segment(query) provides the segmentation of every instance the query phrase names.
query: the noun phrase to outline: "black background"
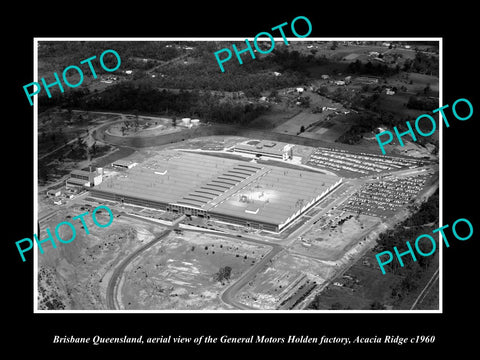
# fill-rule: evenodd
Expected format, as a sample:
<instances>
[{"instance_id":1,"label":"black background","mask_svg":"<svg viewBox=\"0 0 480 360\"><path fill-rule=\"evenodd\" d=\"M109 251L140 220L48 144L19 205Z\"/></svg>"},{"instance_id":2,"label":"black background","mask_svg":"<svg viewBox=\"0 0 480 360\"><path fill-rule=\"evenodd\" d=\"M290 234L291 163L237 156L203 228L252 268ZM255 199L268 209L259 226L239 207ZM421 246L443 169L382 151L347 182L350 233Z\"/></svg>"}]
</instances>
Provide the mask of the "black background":
<instances>
[{"instance_id":1,"label":"black background","mask_svg":"<svg viewBox=\"0 0 480 360\"><path fill-rule=\"evenodd\" d=\"M117 349L123 354L148 352L159 358L166 356L166 351L194 350L196 354L220 351L225 356L245 350L255 355L257 350L293 351L299 355L309 350L317 354L365 351L386 356L395 353L439 354L449 348L466 352L475 345L475 315L478 307L476 274L474 267L477 254L480 229L474 198L478 198L477 170L480 166L475 149L480 103L474 89L478 81L478 41L474 34L478 27L478 20L474 18L474 7L455 2L446 8L438 4L420 6L419 2L384 3L364 2L353 5L346 3L275 3L270 6L249 5L245 2L191 5L184 3L174 9L170 3L137 3L82 4L54 6L42 4L26 5L21 9L10 8L3 24L2 68L3 165L4 232L2 253L5 264L2 278L7 282L2 292L3 310L3 345L21 352L31 350L46 354L104 354ZM443 37L443 104L451 104L459 98L467 98L473 105L475 114L468 120L462 122L452 118L449 128L443 130L443 224L451 224L459 218L467 218L474 224L474 235L467 241L450 241L451 247L443 250L443 314L144 314L33 314L33 257L23 264L15 246L15 241L32 235L33 209L33 109L26 100L22 86L33 81L33 37L250 37L301 15L308 17L313 27L312 37ZM86 337L149 336L154 337L179 335L193 337L203 335L249 336L253 334L281 337L290 335L335 336L434 335L437 341L430 345L374 345L370 346L262 345L237 346L233 345L186 346L172 345L66 345L52 344L53 335Z\"/></svg>"}]
</instances>

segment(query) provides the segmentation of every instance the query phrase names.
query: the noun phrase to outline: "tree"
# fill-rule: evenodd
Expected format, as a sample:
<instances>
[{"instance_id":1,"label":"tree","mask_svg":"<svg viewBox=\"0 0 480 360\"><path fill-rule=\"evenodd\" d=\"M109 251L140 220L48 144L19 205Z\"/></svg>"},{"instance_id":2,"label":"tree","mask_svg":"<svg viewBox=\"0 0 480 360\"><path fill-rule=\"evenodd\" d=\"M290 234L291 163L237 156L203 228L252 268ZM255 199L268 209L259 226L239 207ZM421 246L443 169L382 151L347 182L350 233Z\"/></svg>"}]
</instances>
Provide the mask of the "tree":
<instances>
[{"instance_id":1,"label":"tree","mask_svg":"<svg viewBox=\"0 0 480 360\"><path fill-rule=\"evenodd\" d=\"M94 156L96 155L97 151L96 141L95 141L90 148L90 154Z\"/></svg>"},{"instance_id":2,"label":"tree","mask_svg":"<svg viewBox=\"0 0 480 360\"><path fill-rule=\"evenodd\" d=\"M328 95L329 91L328 87L324 85L323 85L318 88L317 93L321 95Z\"/></svg>"},{"instance_id":3,"label":"tree","mask_svg":"<svg viewBox=\"0 0 480 360\"><path fill-rule=\"evenodd\" d=\"M273 90L270 92L269 99L270 99L274 101L280 101L280 96L279 98L278 92L277 90Z\"/></svg>"},{"instance_id":4,"label":"tree","mask_svg":"<svg viewBox=\"0 0 480 360\"><path fill-rule=\"evenodd\" d=\"M232 268L229 266L223 266L225 267L221 267L218 272L214 274L214 276L215 280L221 282L224 280L229 280L231 275Z\"/></svg>"},{"instance_id":5,"label":"tree","mask_svg":"<svg viewBox=\"0 0 480 360\"><path fill-rule=\"evenodd\" d=\"M303 124L300 129L300 133L303 133L305 130L305 128Z\"/></svg>"}]
</instances>

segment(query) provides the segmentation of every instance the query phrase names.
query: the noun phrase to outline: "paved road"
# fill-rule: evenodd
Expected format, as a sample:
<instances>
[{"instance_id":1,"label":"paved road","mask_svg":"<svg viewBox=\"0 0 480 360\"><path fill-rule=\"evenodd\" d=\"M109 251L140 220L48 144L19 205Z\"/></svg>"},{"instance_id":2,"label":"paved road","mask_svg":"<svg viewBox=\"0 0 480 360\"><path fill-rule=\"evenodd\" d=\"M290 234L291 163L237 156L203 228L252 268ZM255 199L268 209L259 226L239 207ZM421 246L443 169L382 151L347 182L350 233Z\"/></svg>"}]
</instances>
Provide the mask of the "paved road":
<instances>
[{"instance_id":1,"label":"paved road","mask_svg":"<svg viewBox=\"0 0 480 360\"><path fill-rule=\"evenodd\" d=\"M426 285L422 290L419 295L414 302L411 307L410 310L412 310L416 307L419 302L423 301L428 292L434 283L438 280L439 276L439 269L437 269L430 279Z\"/></svg>"},{"instance_id":2,"label":"paved road","mask_svg":"<svg viewBox=\"0 0 480 360\"><path fill-rule=\"evenodd\" d=\"M244 241L258 244L268 246L272 248L269 253L265 255L262 259L248 270L238 279L222 292L221 299L225 303L237 308L237 309L250 310L255 309L235 300L236 293L254 277L256 273L262 270L265 265L275 256L279 253L284 250L283 246L273 243L246 236L239 237L235 235L224 233L218 233L219 236L232 238L238 241ZM212 233L211 231L199 229L185 229L185 231L190 231L206 233Z\"/></svg>"},{"instance_id":3,"label":"paved road","mask_svg":"<svg viewBox=\"0 0 480 360\"><path fill-rule=\"evenodd\" d=\"M58 147L43 155L38 157L38 160L41 160L46 157L49 156L63 148L77 141L77 136L66 143ZM111 119L96 125L90 128L86 127L89 132L90 137L92 133L97 130L102 126L113 123L113 122L120 121L117 119ZM111 112L104 112L90 111L88 112L93 114L112 115L117 115L122 117L125 115L123 114ZM72 110L73 112L77 112L82 113L86 111L78 110ZM84 138L87 136L83 136Z\"/></svg>"},{"instance_id":4,"label":"paved road","mask_svg":"<svg viewBox=\"0 0 480 360\"><path fill-rule=\"evenodd\" d=\"M170 234L171 230L164 230L160 235L150 242L141 247L125 258L115 269L108 283L106 293L106 300L107 308L113 310L118 309L116 302L116 289L117 283L123 272L130 262L135 258L141 253L151 247Z\"/></svg>"},{"instance_id":5,"label":"paved road","mask_svg":"<svg viewBox=\"0 0 480 360\"><path fill-rule=\"evenodd\" d=\"M248 282L266 263L283 249L281 246L269 243L269 242L243 236L241 238L237 236L218 232L213 234L238 240L264 245L271 247L272 249L264 258L251 268L225 290L222 294L222 300L226 303L240 309L251 309L251 308L234 300L235 293ZM107 308L113 310L118 309L116 302L116 294L118 282L129 263L144 251L151 247L170 234L171 229L169 229L160 234L157 238L146 244L128 256L115 268L107 286L106 299ZM188 231L212 234L213 231L198 229L188 229ZM122 212L122 216L130 216L127 214Z\"/></svg>"},{"instance_id":6,"label":"paved road","mask_svg":"<svg viewBox=\"0 0 480 360\"><path fill-rule=\"evenodd\" d=\"M268 254L252 267L248 270L238 279L222 292L221 297L222 301L238 309L250 310L255 309L242 303L236 301L235 296L241 288L254 278L257 273L262 270L269 261L282 251L288 251L284 246L255 238L246 236L239 237L231 234L218 232L218 235L235 239L239 241L245 241L268 246L272 248ZM160 236L138 249L121 262L114 271L107 286L107 292L106 296L107 306L110 309L117 309L115 302L116 296L116 285L127 265L137 256L142 252L155 244L169 234L172 230L166 230ZM337 269L335 276L326 281L324 285L328 284L334 279L350 268L371 246L365 246L354 259L346 262ZM402 214L397 214L387 222L379 224L385 227L393 226L399 219L406 215ZM185 231L190 231L206 233L212 233L211 231L199 229L189 229ZM374 233L379 228L366 230L366 233ZM306 305L305 301L302 301L302 307ZM306 254L302 254L308 257L315 258ZM314 292L317 294L322 290ZM362 237L367 234L362 233ZM341 200L345 200L342 196ZM128 214L122 214L128 216Z\"/></svg>"}]
</instances>

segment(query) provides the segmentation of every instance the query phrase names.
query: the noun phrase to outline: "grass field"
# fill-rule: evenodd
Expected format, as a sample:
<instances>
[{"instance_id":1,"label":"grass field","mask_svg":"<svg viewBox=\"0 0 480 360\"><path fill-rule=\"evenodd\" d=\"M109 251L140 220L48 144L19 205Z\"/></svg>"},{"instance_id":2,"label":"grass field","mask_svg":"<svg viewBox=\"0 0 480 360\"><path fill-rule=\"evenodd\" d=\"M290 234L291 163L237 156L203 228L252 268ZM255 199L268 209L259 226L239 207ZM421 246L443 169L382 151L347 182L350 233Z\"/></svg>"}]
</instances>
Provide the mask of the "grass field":
<instances>
[{"instance_id":1,"label":"grass field","mask_svg":"<svg viewBox=\"0 0 480 360\"><path fill-rule=\"evenodd\" d=\"M296 135L299 133L302 126L306 128L307 127L321 119L321 116L318 114L313 114L309 112L303 111L298 114L286 122L279 126L275 128L274 132L278 132L292 135Z\"/></svg>"}]
</instances>

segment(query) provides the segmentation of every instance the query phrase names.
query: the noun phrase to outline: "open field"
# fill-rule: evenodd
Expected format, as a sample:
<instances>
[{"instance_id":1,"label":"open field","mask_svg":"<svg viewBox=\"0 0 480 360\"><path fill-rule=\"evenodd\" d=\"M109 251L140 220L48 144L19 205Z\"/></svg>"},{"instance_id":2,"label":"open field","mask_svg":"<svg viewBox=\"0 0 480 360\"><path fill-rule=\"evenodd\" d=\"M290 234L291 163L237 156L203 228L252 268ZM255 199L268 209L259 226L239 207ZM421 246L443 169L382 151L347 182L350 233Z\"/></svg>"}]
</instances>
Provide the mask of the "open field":
<instances>
[{"instance_id":1,"label":"open field","mask_svg":"<svg viewBox=\"0 0 480 360\"><path fill-rule=\"evenodd\" d=\"M181 234L171 234L160 243L154 246L137 258L127 267L121 287L121 302L124 309L175 309L179 310L198 309L231 309L221 302L219 296L223 290L269 251L269 247L261 245L242 242L238 240L205 233L191 232L183 230ZM228 279L220 281L213 276L222 268L227 266L231 268L231 273Z\"/></svg>"},{"instance_id":2,"label":"open field","mask_svg":"<svg viewBox=\"0 0 480 360\"><path fill-rule=\"evenodd\" d=\"M319 121L321 117L317 114L313 114L308 112L301 112L286 122L275 129L274 131L288 134L295 135L299 134L301 127L307 127Z\"/></svg>"},{"instance_id":3,"label":"open field","mask_svg":"<svg viewBox=\"0 0 480 360\"><path fill-rule=\"evenodd\" d=\"M172 119L162 118L158 118L152 119L139 116L138 119L134 118L121 122L117 122L111 125L106 132L111 135L118 136L134 136L138 137L147 136L157 136L179 131L186 128L179 122L176 126L172 126Z\"/></svg>"}]
</instances>

